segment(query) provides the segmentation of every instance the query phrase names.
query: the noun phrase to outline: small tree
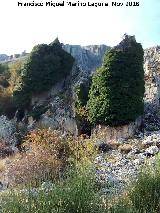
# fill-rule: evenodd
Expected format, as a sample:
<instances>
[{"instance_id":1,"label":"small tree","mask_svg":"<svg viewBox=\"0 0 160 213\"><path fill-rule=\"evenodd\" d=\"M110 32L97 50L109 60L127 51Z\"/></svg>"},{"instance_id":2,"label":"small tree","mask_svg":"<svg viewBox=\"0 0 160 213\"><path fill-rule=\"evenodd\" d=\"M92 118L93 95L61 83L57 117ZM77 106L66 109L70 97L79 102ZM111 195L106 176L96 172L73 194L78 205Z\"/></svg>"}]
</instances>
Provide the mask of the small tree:
<instances>
[{"instance_id":1,"label":"small tree","mask_svg":"<svg viewBox=\"0 0 160 213\"><path fill-rule=\"evenodd\" d=\"M79 135L81 134L85 134L90 135L91 133L91 127L90 123L88 119L88 111L86 105L87 105L89 90L91 82L91 81L90 77L87 82L83 82L77 86L75 90L76 96L75 104L76 120Z\"/></svg>"},{"instance_id":2,"label":"small tree","mask_svg":"<svg viewBox=\"0 0 160 213\"><path fill-rule=\"evenodd\" d=\"M144 88L144 81L143 58L143 49L141 44L137 43L134 37L125 35L125 37L119 45L112 49L105 55L102 67L98 69L93 77L89 97L88 105L89 115L89 119L92 124L103 124L112 126L116 126L123 125L135 120L138 116L143 114L144 104L143 106Z\"/></svg>"}]
</instances>

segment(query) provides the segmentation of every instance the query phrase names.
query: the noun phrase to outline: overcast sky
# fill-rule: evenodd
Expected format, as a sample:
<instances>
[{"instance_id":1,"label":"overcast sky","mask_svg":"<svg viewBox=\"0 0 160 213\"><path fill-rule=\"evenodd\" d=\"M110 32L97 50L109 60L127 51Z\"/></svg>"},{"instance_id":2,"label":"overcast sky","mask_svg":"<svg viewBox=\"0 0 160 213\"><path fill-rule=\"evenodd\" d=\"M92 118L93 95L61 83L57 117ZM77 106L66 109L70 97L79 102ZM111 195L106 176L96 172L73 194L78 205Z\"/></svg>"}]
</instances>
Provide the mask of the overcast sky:
<instances>
[{"instance_id":1,"label":"overcast sky","mask_svg":"<svg viewBox=\"0 0 160 213\"><path fill-rule=\"evenodd\" d=\"M85 45L94 44L105 44L111 46L113 46L120 42L121 38L124 33L135 35L137 39L137 41L142 43L144 48L153 46L160 45L160 0L140 0L140 7L106 7L100 8L78 7L63 7L59 8L49 7L17 7L18 0L0 0L0 25L1 29L0 34L0 54L4 53L8 54L19 53L25 50L30 51L34 45L41 43L51 43L57 36L61 42L64 43ZM112 2L112 0L89 0L91 2ZM19 2L32 2L32 0L19 0ZM33 0L36 2L45 2L48 0ZM127 0L114 0L118 2L127 2ZM64 0L67 1L71 1L75 2L78 0ZM58 2L58 0L52 0L52 2ZM85 2L89 1L81 0Z\"/></svg>"}]
</instances>

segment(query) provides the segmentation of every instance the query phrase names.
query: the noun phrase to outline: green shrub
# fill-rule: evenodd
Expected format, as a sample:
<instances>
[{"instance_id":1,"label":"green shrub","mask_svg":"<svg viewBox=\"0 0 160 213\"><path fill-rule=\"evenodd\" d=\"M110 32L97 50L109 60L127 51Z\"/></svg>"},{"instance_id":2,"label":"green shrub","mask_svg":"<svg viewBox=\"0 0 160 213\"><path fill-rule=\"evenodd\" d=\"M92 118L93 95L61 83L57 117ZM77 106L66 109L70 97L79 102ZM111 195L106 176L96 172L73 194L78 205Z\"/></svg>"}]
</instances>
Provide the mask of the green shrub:
<instances>
[{"instance_id":1,"label":"green shrub","mask_svg":"<svg viewBox=\"0 0 160 213\"><path fill-rule=\"evenodd\" d=\"M55 40L54 42L49 45L43 44L35 46L30 54L30 55L25 63L21 73L21 80L19 84L15 88L13 95L18 106L22 106L23 107L29 103L31 98L32 94L37 94L48 90L53 86L59 81L66 77L70 72L71 71L74 60L72 56L68 53L63 50L61 45L58 40Z\"/></svg>"},{"instance_id":2,"label":"green shrub","mask_svg":"<svg viewBox=\"0 0 160 213\"><path fill-rule=\"evenodd\" d=\"M76 99L75 106L77 108L81 107L86 106L88 99L89 92L89 88L90 84L89 86L88 83L84 82L82 83L81 83L76 87L75 91L76 95Z\"/></svg>"},{"instance_id":3,"label":"green shrub","mask_svg":"<svg viewBox=\"0 0 160 213\"><path fill-rule=\"evenodd\" d=\"M45 113L48 109L50 107L42 105L37 105L39 106L35 106L29 114L29 115L33 117L34 120L39 120L41 115Z\"/></svg>"},{"instance_id":4,"label":"green shrub","mask_svg":"<svg viewBox=\"0 0 160 213\"><path fill-rule=\"evenodd\" d=\"M119 44L121 45L112 49L105 55L102 67L98 69L92 79L92 83L89 95L88 107L89 113L89 119L92 124L103 124L113 126L123 125L135 120L139 116L143 114L144 79L143 60L143 50L141 45L134 40L129 41L130 37L126 36L124 40Z\"/></svg>"},{"instance_id":5,"label":"green shrub","mask_svg":"<svg viewBox=\"0 0 160 213\"><path fill-rule=\"evenodd\" d=\"M4 64L2 65L6 68L5 69L3 73L0 77L1 77L1 84L6 88L1 89L0 87L0 115L2 114L8 116L9 118L13 118L15 114L17 108L15 104L15 102L13 98L13 91L15 87L19 84L21 77L21 71L23 67L24 61L16 61L16 62L9 64ZM23 97L19 97L19 102L22 102L26 100L26 98L24 95ZM5 82L6 80L6 84Z\"/></svg>"},{"instance_id":6,"label":"green shrub","mask_svg":"<svg viewBox=\"0 0 160 213\"><path fill-rule=\"evenodd\" d=\"M21 72L23 68L23 66L25 62L24 60L17 60L19 61L15 61L14 63L9 64L9 82L10 86L9 89L11 93L12 95L13 93L13 91L16 86L17 85L18 85L21 80Z\"/></svg>"},{"instance_id":7,"label":"green shrub","mask_svg":"<svg viewBox=\"0 0 160 213\"><path fill-rule=\"evenodd\" d=\"M7 63L2 63L4 64L0 64L0 76L1 74L7 76L8 74L9 68Z\"/></svg>"},{"instance_id":8,"label":"green shrub","mask_svg":"<svg viewBox=\"0 0 160 213\"><path fill-rule=\"evenodd\" d=\"M89 91L91 83L91 78L89 78L87 82L84 82L78 85L75 90L76 96L75 107L76 117L76 121L78 129L79 135L84 134L86 134L90 136L91 129L91 125L88 118L88 111L86 106L87 104L88 98L89 100L88 94L89 96Z\"/></svg>"},{"instance_id":9,"label":"green shrub","mask_svg":"<svg viewBox=\"0 0 160 213\"><path fill-rule=\"evenodd\" d=\"M83 136L78 137L80 138L75 139L77 140L71 138L70 141L68 137L69 153L69 158L71 158L72 162L76 163L74 164L86 165L91 164L93 163L98 151L96 148L94 143L92 139L87 139L89 138L84 139Z\"/></svg>"},{"instance_id":10,"label":"green shrub","mask_svg":"<svg viewBox=\"0 0 160 213\"><path fill-rule=\"evenodd\" d=\"M138 179L132 189L129 193L129 197L134 207L136 208L138 212L142 213L146 212L155 213L159 213L160 211L160 159L157 159L156 165L154 169L152 166L153 165L148 166L139 174Z\"/></svg>"}]
</instances>

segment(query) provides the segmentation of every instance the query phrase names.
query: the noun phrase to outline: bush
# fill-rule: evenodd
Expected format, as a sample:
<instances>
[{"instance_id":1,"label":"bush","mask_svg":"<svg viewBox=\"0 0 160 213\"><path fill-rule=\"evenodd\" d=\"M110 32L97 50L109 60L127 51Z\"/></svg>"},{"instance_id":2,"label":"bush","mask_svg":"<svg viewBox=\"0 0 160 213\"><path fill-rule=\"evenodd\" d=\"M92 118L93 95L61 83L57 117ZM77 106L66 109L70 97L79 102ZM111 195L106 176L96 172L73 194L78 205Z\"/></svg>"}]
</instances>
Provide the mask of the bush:
<instances>
[{"instance_id":1,"label":"bush","mask_svg":"<svg viewBox=\"0 0 160 213\"><path fill-rule=\"evenodd\" d=\"M84 136L81 136L75 140L71 139L70 141L68 138L69 150L69 156L72 160L74 163L83 165L88 164L86 165L93 163L94 160L96 156L98 150L96 148L94 142L90 139L86 138L85 140L83 137Z\"/></svg>"},{"instance_id":2,"label":"bush","mask_svg":"<svg viewBox=\"0 0 160 213\"><path fill-rule=\"evenodd\" d=\"M25 61L23 60L19 60L9 65L9 82L10 86L9 89L11 94L13 94L14 89L16 86L17 85L18 85L21 80L21 74Z\"/></svg>"},{"instance_id":3,"label":"bush","mask_svg":"<svg viewBox=\"0 0 160 213\"><path fill-rule=\"evenodd\" d=\"M12 162L8 166L8 173L11 180L13 186L27 184L31 184L34 186L40 183L45 180L53 180L62 175L63 177L64 172L70 168L75 168L80 165L86 166L92 163L95 158L96 154L97 154L95 146L91 139L85 139L81 137L75 139L71 137L67 136L61 136L61 133L57 131L49 129L38 129L32 131L28 134L24 140L24 143L20 146L21 150L25 150L25 152L21 154L16 155Z\"/></svg>"},{"instance_id":4,"label":"bush","mask_svg":"<svg viewBox=\"0 0 160 213\"><path fill-rule=\"evenodd\" d=\"M89 113L89 119L92 124L103 124L113 126L117 126L127 124L134 120L139 116L143 114L144 79L143 60L143 50L141 44L137 43L133 37L126 36L124 40L116 47L112 49L105 55L102 67L98 69L92 79L92 83L89 95L88 107Z\"/></svg>"},{"instance_id":5,"label":"bush","mask_svg":"<svg viewBox=\"0 0 160 213\"><path fill-rule=\"evenodd\" d=\"M81 107L86 106L87 102L89 97L88 98L89 92L90 82L82 82L84 83L80 83L76 88L75 91L76 95L76 99L75 106L77 108Z\"/></svg>"},{"instance_id":6,"label":"bush","mask_svg":"<svg viewBox=\"0 0 160 213\"><path fill-rule=\"evenodd\" d=\"M81 135L81 134L85 134L89 136L91 135L91 125L88 118L88 111L85 106L84 107L80 107L76 109L76 122L78 130L78 134Z\"/></svg>"},{"instance_id":7,"label":"bush","mask_svg":"<svg viewBox=\"0 0 160 213\"><path fill-rule=\"evenodd\" d=\"M23 150L26 150L26 153L17 156L8 167L9 174L12 184L12 185L16 185L29 184L36 185L40 183L46 179L54 179L60 175L67 164L67 145L65 139L61 138L59 132L48 129L44 129L40 130L34 130L29 133L26 137L23 144Z\"/></svg>"},{"instance_id":8,"label":"bush","mask_svg":"<svg viewBox=\"0 0 160 213\"><path fill-rule=\"evenodd\" d=\"M20 78L22 68L24 63L24 61L19 61L12 64L6 65L4 66L7 66L7 70L5 72L1 77L1 84L6 88L0 89L0 115L5 115L10 118L13 118L15 114L17 108L13 99L13 91L15 87L19 82L21 77ZM23 101L22 97L20 101Z\"/></svg>"},{"instance_id":9,"label":"bush","mask_svg":"<svg viewBox=\"0 0 160 213\"><path fill-rule=\"evenodd\" d=\"M137 181L132 189L129 193L129 197L133 205L137 210L137 211L141 213L145 212L158 213L160 212L160 159L157 159L156 165L154 169L152 166L153 165L148 166L140 173Z\"/></svg>"},{"instance_id":10,"label":"bush","mask_svg":"<svg viewBox=\"0 0 160 213\"><path fill-rule=\"evenodd\" d=\"M28 114L33 117L34 120L39 120L42 114L43 114L47 111L49 107L47 106L42 105L38 105L38 106L33 107L32 111Z\"/></svg>"},{"instance_id":11,"label":"bush","mask_svg":"<svg viewBox=\"0 0 160 213\"><path fill-rule=\"evenodd\" d=\"M21 82L15 88L13 94L15 101L16 102L18 106L24 107L28 104L29 104L32 94L37 94L48 90L53 86L59 81L66 77L71 71L74 60L72 56L68 53L63 50L61 45L58 40L55 40L54 42L49 45L43 44L35 46L30 54L30 55L25 63L21 73Z\"/></svg>"},{"instance_id":12,"label":"bush","mask_svg":"<svg viewBox=\"0 0 160 213\"><path fill-rule=\"evenodd\" d=\"M89 79L88 82L84 82L77 86L75 90L76 96L75 107L76 117L76 121L78 129L79 135L83 134L87 134L89 137L91 134L91 125L88 118L88 111L86 106L87 104L88 99L90 84L91 86L91 79Z\"/></svg>"},{"instance_id":13,"label":"bush","mask_svg":"<svg viewBox=\"0 0 160 213\"><path fill-rule=\"evenodd\" d=\"M5 115L9 118L13 118L16 110L16 107L15 107L13 99L9 90L8 89L4 89L3 92L1 89L0 94L0 115Z\"/></svg>"},{"instance_id":14,"label":"bush","mask_svg":"<svg viewBox=\"0 0 160 213\"><path fill-rule=\"evenodd\" d=\"M2 63L4 64L0 64L0 75L3 74L1 75L7 76L8 74L8 72L9 68L7 63Z\"/></svg>"}]
</instances>

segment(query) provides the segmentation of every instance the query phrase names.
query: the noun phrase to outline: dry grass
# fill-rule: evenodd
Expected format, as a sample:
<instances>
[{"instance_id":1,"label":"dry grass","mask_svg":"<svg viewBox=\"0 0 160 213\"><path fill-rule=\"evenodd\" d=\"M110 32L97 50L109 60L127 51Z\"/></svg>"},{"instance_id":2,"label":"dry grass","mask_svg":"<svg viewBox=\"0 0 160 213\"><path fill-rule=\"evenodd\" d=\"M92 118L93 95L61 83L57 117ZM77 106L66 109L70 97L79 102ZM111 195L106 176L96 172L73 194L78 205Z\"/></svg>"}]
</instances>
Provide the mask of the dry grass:
<instances>
[{"instance_id":1,"label":"dry grass","mask_svg":"<svg viewBox=\"0 0 160 213\"><path fill-rule=\"evenodd\" d=\"M66 159L67 158L66 153L66 148L65 139L61 138L59 132L47 129L41 130L35 130L30 133L26 137L24 145L25 149L27 149L26 153L16 155L12 162L8 165L7 169L8 169L9 178L11 181L11 185L13 186L21 184L26 184L31 183L36 186L38 179L39 183L47 178L56 178L59 174L65 167L67 162Z\"/></svg>"},{"instance_id":2,"label":"dry grass","mask_svg":"<svg viewBox=\"0 0 160 213\"><path fill-rule=\"evenodd\" d=\"M133 146L134 145L126 144L122 144L124 145L120 145L118 149L119 149L119 151L125 154L127 154L132 150Z\"/></svg>"},{"instance_id":3,"label":"dry grass","mask_svg":"<svg viewBox=\"0 0 160 213\"><path fill-rule=\"evenodd\" d=\"M54 157L49 155L44 151L44 154L36 153L31 153L23 154L23 157L16 157L12 163L8 165L8 176L11 182L12 187L13 186L21 184L27 184L32 183L30 184L37 185L37 180L40 184L40 182L48 178L55 178L58 173L63 166L62 162Z\"/></svg>"},{"instance_id":4,"label":"dry grass","mask_svg":"<svg viewBox=\"0 0 160 213\"><path fill-rule=\"evenodd\" d=\"M32 186L36 186L42 182L48 180L54 180L64 173L66 168L70 165L74 166L79 163L84 165L90 163L95 158L96 154L94 143L91 139L80 137L76 139L72 137L66 136L67 137L62 136L61 132L49 129L38 129L30 132L26 137L22 146L22 150L26 150L22 153L19 153L12 157L9 164L7 166L8 177L10 181L10 186L20 186L30 184L32 184Z\"/></svg>"},{"instance_id":5,"label":"dry grass","mask_svg":"<svg viewBox=\"0 0 160 213\"><path fill-rule=\"evenodd\" d=\"M111 145L112 149L117 150L120 145L120 143L116 141L113 141L108 144Z\"/></svg>"},{"instance_id":6,"label":"dry grass","mask_svg":"<svg viewBox=\"0 0 160 213\"><path fill-rule=\"evenodd\" d=\"M0 177L1 179L1 175L5 170L5 161L4 160L0 160Z\"/></svg>"}]
</instances>

